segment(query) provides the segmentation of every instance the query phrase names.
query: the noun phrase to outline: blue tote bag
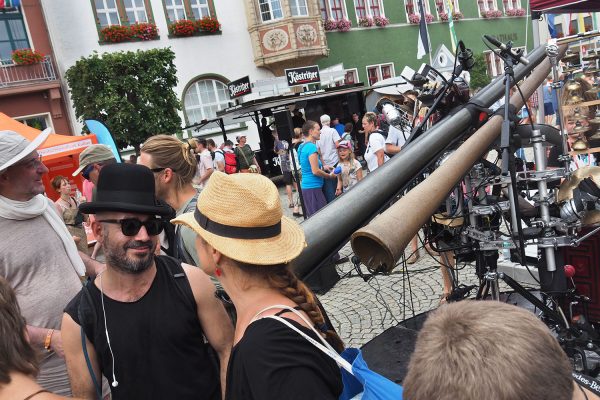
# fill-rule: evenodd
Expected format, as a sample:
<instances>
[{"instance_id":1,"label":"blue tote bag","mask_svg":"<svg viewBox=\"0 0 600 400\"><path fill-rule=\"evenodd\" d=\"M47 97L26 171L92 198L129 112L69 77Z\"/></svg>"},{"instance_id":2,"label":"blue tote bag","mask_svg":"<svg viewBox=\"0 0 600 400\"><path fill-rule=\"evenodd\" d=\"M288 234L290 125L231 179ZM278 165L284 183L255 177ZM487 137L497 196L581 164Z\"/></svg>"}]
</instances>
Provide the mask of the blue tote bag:
<instances>
[{"instance_id":1,"label":"blue tote bag","mask_svg":"<svg viewBox=\"0 0 600 400\"><path fill-rule=\"evenodd\" d=\"M343 387L343 391L338 400L402 400L402 387L398 385L386 378L369 369L363 358L360 350L355 348L348 348L340 355L332 348L312 326L312 325L303 315L293 308L283 305L275 305L266 308L257 313L253 320L256 320L262 312L271 309L285 309L291 311L305 321L306 323L321 340L320 342L305 334L283 318L273 315L263 317L277 320L296 332L316 347L334 360L341 368Z\"/></svg>"}]
</instances>

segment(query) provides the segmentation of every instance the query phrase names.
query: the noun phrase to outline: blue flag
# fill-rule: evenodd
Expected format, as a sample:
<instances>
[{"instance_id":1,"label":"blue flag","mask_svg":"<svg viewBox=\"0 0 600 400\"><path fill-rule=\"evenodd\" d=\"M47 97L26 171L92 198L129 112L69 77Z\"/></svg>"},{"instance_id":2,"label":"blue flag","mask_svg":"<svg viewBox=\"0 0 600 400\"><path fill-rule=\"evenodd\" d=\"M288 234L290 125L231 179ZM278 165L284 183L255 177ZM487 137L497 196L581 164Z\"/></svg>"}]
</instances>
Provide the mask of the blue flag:
<instances>
[{"instance_id":1,"label":"blue flag","mask_svg":"<svg viewBox=\"0 0 600 400\"><path fill-rule=\"evenodd\" d=\"M423 0L418 0L419 14L420 16L419 31L417 47L417 59L421 59L424 55L430 53L428 32L427 25L426 21L425 8L423 4Z\"/></svg>"},{"instance_id":2,"label":"blue flag","mask_svg":"<svg viewBox=\"0 0 600 400\"><path fill-rule=\"evenodd\" d=\"M555 15L553 14L546 14L547 18L548 30L551 38L557 38L557 33L554 21Z\"/></svg>"}]
</instances>

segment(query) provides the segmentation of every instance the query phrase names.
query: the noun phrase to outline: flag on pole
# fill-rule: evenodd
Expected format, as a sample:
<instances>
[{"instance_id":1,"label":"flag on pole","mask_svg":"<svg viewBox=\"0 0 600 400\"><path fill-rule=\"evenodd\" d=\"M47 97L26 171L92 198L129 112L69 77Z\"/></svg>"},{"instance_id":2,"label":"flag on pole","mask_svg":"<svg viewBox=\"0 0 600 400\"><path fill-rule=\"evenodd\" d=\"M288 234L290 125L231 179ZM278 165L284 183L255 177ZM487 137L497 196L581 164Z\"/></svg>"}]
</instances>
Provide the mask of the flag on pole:
<instances>
[{"instance_id":1,"label":"flag on pole","mask_svg":"<svg viewBox=\"0 0 600 400\"><path fill-rule=\"evenodd\" d=\"M553 14L546 14L547 18L548 30L551 38L557 38L557 33L554 20L555 19L555 15Z\"/></svg>"},{"instance_id":2,"label":"flag on pole","mask_svg":"<svg viewBox=\"0 0 600 400\"><path fill-rule=\"evenodd\" d=\"M424 55L430 52L428 32L425 13L425 9L423 4L423 0L418 0L418 4L420 17L419 31L417 47L417 59L421 59Z\"/></svg>"},{"instance_id":3,"label":"flag on pole","mask_svg":"<svg viewBox=\"0 0 600 400\"><path fill-rule=\"evenodd\" d=\"M453 17L454 13L453 0L446 0L448 12L448 17L450 34L452 47L452 51L454 52L456 51L457 41L457 36L454 27Z\"/></svg>"}]
</instances>

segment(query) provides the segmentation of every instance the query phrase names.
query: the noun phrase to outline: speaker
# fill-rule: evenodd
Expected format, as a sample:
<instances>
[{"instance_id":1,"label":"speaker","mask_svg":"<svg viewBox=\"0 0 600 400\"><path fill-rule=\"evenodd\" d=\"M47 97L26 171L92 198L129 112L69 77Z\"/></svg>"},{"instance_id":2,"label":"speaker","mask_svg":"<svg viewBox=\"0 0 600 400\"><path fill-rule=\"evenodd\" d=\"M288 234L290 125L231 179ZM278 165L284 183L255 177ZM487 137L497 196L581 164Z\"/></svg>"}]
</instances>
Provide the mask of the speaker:
<instances>
[{"instance_id":1,"label":"speaker","mask_svg":"<svg viewBox=\"0 0 600 400\"><path fill-rule=\"evenodd\" d=\"M286 109L285 110L274 112L273 115L274 118L279 140L284 140L291 144L293 131L293 125L291 117L291 113Z\"/></svg>"}]
</instances>

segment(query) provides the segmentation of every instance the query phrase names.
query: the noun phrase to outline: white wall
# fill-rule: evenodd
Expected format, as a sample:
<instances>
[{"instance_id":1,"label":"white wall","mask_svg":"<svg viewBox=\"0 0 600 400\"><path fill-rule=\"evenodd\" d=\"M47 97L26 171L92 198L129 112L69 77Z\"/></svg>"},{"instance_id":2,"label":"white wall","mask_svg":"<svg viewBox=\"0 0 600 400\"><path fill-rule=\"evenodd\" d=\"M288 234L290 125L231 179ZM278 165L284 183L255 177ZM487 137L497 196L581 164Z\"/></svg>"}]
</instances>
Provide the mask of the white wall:
<instances>
[{"instance_id":1,"label":"white wall","mask_svg":"<svg viewBox=\"0 0 600 400\"><path fill-rule=\"evenodd\" d=\"M73 65L79 58L90 56L95 50L99 53L107 52L145 50L155 48L171 47L176 56L175 62L179 81L175 90L179 99L183 101L183 90L189 82L199 75L206 74L218 74L230 80L234 80L249 74L251 81L273 77L269 70L257 68L254 64L251 44L243 5L239 1L234 8L230 1L215 1L217 18L221 24L222 34L184 38L168 38L168 28L162 0L150 0L155 22L159 30L160 40L100 45L94 15L93 6L91 0L41 0L59 71L62 77L67 69ZM248 121L248 142L254 148L258 148L258 136L255 123ZM65 94L69 99L71 118L75 125L74 132L81 131L81 123L77 121L66 89ZM181 112L182 125L186 123ZM245 96L244 100L250 100L252 96Z\"/></svg>"}]
</instances>

